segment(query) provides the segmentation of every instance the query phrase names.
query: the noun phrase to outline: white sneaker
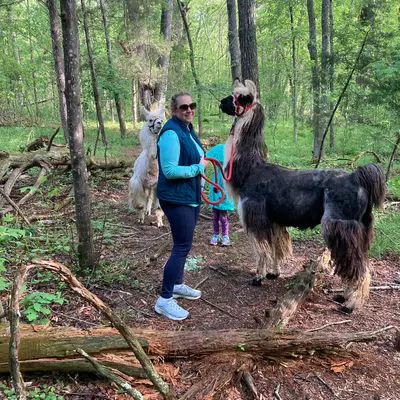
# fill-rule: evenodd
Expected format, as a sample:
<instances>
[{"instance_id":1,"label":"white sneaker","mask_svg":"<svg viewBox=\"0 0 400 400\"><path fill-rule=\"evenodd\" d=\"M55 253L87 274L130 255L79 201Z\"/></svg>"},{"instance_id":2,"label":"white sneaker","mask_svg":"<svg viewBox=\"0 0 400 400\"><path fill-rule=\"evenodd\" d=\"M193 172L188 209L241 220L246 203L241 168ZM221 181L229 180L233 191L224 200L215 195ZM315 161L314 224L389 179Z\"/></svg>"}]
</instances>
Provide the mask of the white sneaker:
<instances>
[{"instance_id":1,"label":"white sneaker","mask_svg":"<svg viewBox=\"0 0 400 400\"><path fill-rule=\"evenodd\" d=\"M183 298L191 300L195 300L200 298L201 296L201 291L199 290L194 289L184 284L180 284L182 285L174 285L173 294L173 298Z\"/></svg>"},{"instance_id":2,"label":"white sneaker","mask_svg":"<svg viewBox=\"0 0 400 400\"><path fill-rule=\"evenodd\" d=\"M183 320L187 318L189 314L189 312L178 305L174 298L165 299L160 296L157 300L154 308L157 313L165 316L173 320Z\"/></svg>"}]
</instances>

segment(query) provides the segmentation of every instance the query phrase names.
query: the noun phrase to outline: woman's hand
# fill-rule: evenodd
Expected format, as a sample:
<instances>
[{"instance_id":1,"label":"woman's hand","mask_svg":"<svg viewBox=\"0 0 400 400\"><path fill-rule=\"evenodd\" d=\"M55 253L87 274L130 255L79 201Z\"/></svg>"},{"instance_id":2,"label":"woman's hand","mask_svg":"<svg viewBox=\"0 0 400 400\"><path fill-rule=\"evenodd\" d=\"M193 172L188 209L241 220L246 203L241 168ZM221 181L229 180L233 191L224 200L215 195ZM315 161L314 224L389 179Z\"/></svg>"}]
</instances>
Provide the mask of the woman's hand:
<instances>
[{"instance_id":1,"label":"woman's hand","mask_svg":"<svg viewBox=\"0 0 400 400\"><path fill-rule=\"evenodd\" d=\"M200 163L201 164L205 167L204 168L205 170L208 164L208 161L204 159L206 158L202 157L201 156Z\"/></svg>"}]
</instances>

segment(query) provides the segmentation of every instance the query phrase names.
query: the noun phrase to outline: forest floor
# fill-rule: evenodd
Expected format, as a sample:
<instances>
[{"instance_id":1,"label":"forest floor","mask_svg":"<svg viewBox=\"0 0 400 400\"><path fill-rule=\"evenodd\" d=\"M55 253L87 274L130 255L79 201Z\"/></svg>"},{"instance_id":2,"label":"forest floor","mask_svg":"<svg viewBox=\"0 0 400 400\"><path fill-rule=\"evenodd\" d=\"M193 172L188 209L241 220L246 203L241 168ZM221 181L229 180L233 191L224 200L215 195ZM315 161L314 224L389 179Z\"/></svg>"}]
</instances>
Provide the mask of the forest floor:
<instances>
[{"instance_id":1,"label":"forest floor","mask_svg":"<svg viewBox=\"0 0 400 400\"><path fill-rule=\"evenodd\" d=\"M165 218L165 227L159 229L149 223L138 225L136 214L127 209L126 185L99 184L95 187L93 212L103 213L106 205L118 234L104 243L101 258L112 268L104 271L103 281L92 282L87 287L109 305L131 326L159 330L210 330L248 328L253 329L261 328L267 310L272 308L285 291L291 278L304 264L320 255L324 248L321 238L293 240L293 257L286 263L279 280L264 281L261 287L249 286L255 270L254 259L246 235L241 228L236 213L229 215L231 247L210 246L211 224L211 210L203 206L185 273L185 282L202 290L202 299L197 301L179 300L180 304L191 312L189 318L181 322L172 321L155 313L153 308L160 289L164 264L168 257L170 245L166 247L157 260L148 264L149 260L167 241L171 242L168 223ZM337 399L346 400L398 400L400 396L400 352L395 349L396 330L388 330L372 343L353 344L351 350L359 354L351 359L316 355L299 359L259 360L251 372L259 396L253 395L244 381L228 383L209 399L222 400L250 399L315 400ZM400 290L395 290L372 291L364 307L349 316L337 311L337 305L331 301L332 295L320 290L299 308L287 327L305 330L321 327L329 323L351 320L344 324L327 326L322 332L344 332L373 331L391 325L400 325ZM45 383L54 386L59 394L70 400L85 399L123 399L128 397L118 392L116 387L92 375L74 374L43 373L24 375L24 379L36 385ZM64 295L70 302L61 306L53 306L51 326L73 326L84 330L105 323L99 312L68 291ZM178 396L186 392L190 386L200 381L207 369L208 358L198 359L181 358L173 360L157 360L156 365L160 370L168 368L166 379ZM371 259L373 287L399 279L400 259L398 255L387 255L380 259ZM149 399L161 398L148 381L142 379L132 383ZM325 277L324 288L341 288L341 281L336 277ZM32 208L31 213L43 213ZM5 382L7 377L3 376L0 380ZM236 361L232 354L232 365ZM107 285L107 277L111 280Z\"/></svg>"}]
</instances>

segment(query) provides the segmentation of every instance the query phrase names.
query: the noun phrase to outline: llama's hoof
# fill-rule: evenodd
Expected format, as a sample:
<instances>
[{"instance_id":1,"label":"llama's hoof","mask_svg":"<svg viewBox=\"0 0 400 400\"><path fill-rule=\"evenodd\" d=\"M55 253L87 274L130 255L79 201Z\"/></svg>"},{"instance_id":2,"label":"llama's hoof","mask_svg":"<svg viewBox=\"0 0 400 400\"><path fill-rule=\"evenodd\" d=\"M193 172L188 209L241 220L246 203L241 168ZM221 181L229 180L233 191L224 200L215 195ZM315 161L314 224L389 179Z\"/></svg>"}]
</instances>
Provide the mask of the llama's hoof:
<instances>
[{"instance_id":1,"label":"llama's hoof","mask_svg":"<svg viewBox=\"0 0 400 400\"><path fill-rule=\"evenodd\" d=\"M346 299L343 295L336 295L335 297L334 295L333 301L334 301L341 304L345 303Z\"/></svg>"},{"instance_id":2,"label":"llama's hoof","mask_svg":"<svg viewBox=\"0 0 400 400\"><path fill-rule=\"evenodd\" d=\"M271 280L277 279L279 276L279 274L275 274L267 273L266 275L266 279Z\"/></svg>"},{"instance_id":3,"label":"llama's hoof","mask_svg":"<svg viewBox=\"0 0 400 400\"><path fill-rule=\"evenodd\" d=\"M343 306L339 308L339 311L346 314L351 314L353 311L353 309L346 306Z\"/></svg>"},{"instance_id":4,"label":"llama's hoof","mask_svg":"<svg viewBox=\"0 0 400 400\"><path fill-rule=\"evenodd\" d=\"M260 287L262 283L262 280L261 279L257 279L255 278L251 280L250 283L253 286Z\"/></svg>"}]
</instances>

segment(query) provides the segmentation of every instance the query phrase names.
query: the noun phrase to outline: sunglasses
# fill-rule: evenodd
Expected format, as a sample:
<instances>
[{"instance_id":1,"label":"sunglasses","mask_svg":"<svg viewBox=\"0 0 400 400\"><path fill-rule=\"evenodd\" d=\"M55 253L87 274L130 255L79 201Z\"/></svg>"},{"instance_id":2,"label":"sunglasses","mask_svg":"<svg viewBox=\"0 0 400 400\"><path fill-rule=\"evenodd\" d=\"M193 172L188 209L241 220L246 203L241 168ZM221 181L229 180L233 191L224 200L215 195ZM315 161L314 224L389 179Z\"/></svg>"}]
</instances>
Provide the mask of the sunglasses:
<instances>
[{"instance_id":1,"label":"sunglasses","mask_svg":"<svg viewBox=\"0 0 400 400\"><path fill-rule=\"evenodd\" d=\"M178 107L179 110L182 111L186 111L190 108L191 110L195 110L197 105L195 104L197 103L193 103L189 104L183 104Z\"/></svg>"}]
</instances>

